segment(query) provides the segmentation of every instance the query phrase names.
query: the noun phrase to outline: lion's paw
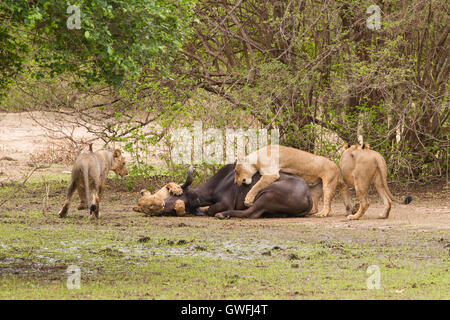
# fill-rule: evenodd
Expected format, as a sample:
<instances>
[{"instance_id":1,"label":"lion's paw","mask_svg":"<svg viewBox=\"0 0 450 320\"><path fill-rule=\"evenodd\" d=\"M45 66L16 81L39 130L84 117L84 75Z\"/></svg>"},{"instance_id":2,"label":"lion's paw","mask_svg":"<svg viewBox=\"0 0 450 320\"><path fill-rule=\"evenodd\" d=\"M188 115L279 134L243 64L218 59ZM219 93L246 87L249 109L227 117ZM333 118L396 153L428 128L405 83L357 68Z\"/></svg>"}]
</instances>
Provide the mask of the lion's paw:
<instances>
[{"instance_id":1,"label":"lion's paw","mask_svg":"<svg viewBox=\"0 0 450 320\"><path fill-rule=\"evenodd\" d=\"M183 190L182 189L178 184L171 182L167 184L166 187L169 191L171 194L176 195L178 196L183 194Z\"/></svg>"},{"instance_id":2,"label":"lion's paw","mask_svg":"<svg viewBox=\"0 0 450 320\"><path fill-rule=\"evenodd\" d=\"M177 200L175 203L175 209L177 216L184 216L185 214L185 203L181 200Z\"/></svg>"},{"instance_id":3,"label":"lion's paw","mask_svg":"<svg viewBox=\"0 0 450 320\"><path fill-rule=\"evenodd\" d=\"M254 197L252 197L246 196L244 203L245 206L249 207L253 205L254 203Z\"/></svg>"},{"instance_id":4,"label":"lion's paw","mask_svg":"<svg viewBox=\"0 0 450 320\"><path fill-rule=\"evenodd\" d=\"M316 216L323 217L327 217L328 215L328 213L323 211L322 211L318 213L317 212Z\"/></svg>"},{"instance_id":5,"label":"lion's paw","mask_svg":"<svg viewBox=\"0 0 450 320\"><path fill-rule=\"evenodd\" d=\"M84 203L80 203L77 208L77 210L83 210L89 208L86 206L88 205Z\"/></svg>"}]
</instances>

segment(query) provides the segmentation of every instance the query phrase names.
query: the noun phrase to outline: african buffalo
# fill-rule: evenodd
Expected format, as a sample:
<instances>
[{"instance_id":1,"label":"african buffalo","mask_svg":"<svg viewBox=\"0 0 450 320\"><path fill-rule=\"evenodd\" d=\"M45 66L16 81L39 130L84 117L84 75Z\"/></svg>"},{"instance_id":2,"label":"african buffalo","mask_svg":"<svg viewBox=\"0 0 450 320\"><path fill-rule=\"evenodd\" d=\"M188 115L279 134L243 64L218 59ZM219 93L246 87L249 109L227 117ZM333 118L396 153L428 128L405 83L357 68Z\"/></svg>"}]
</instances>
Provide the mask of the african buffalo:
<instances>
[{"instance_id":1,"label":"african buffalo","mask_svg":"<svg viewBox=\"0 0 450 320\"><path fill-rule=\"evenodd\" d=\"M227 164L220 169L215 175L208 179L206 183L194 189L189 189L189 185L193 182L191 169L186 182L183 186L183 195L179 196L171 196L165 199L165 206L162 215L171 215L174 211L176 201L181 199L185 204L185 211L199 215L206 214L210 216L214 215L219 218L237 217L244 218L256 218L269 215L280 214L299 217L307 215L312 207L312 202L308 186L304 180L298 176L285 173L280 173L280 178L271 185L259 192L255 199L254 205L249 208L245 207L244 200L247 193L251 188L261 177L259 173L255 174L250 185L237 185L234 183L235 173L235 164ZM210 206L206 212L199 208L204 206Z\"/></svg>"}]
</instances>

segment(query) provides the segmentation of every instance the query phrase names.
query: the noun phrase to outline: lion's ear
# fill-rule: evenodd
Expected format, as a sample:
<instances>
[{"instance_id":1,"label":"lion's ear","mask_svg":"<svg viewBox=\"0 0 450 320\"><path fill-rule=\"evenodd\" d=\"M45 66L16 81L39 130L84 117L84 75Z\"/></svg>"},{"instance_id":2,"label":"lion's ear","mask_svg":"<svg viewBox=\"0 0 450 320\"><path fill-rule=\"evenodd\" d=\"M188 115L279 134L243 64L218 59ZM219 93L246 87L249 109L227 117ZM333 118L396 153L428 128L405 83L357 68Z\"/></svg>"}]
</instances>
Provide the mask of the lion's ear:
<instances>
[{"instance_id":1,"label":"lion's ear","mask_svg":"<svg viewBox=\"0 0 450 320\"><path fill-rule=\"evenodd\" d=\"M244 161L244 156L243 154L239 152L237 155L237 163L240 163Z\"/></svg>"},{"instance_id":2,"label":"lion's ear","mask_svg":"<svg viewBox=\"0 0 450 320\"><path fill-rule=\"evenodd\" d=\"M362 149L365 149L369 150L370 148L370 147L369 143L364 143Z\"/></svg>"},{"instance_id":3,"label":"lion's ear","mask_svg":"<svg viewBox=\"0 0 450 320\"><path fill-rule=\"evenodd\" d=\"M113 153L113 157L116 158L120 157L121 155L121 151L119 149L115 149Z\"/></svg>"},{"instance_id":4,"label":"lion's ear","mask_svg":"<svg viewBox=\"0 0 450 320\"><path fill-rule=\"evenodd\" d=\"M345 148L343 149L348 149L349 147L349 143L346 142L343 147Z\"/></svg>"}]
</instances>

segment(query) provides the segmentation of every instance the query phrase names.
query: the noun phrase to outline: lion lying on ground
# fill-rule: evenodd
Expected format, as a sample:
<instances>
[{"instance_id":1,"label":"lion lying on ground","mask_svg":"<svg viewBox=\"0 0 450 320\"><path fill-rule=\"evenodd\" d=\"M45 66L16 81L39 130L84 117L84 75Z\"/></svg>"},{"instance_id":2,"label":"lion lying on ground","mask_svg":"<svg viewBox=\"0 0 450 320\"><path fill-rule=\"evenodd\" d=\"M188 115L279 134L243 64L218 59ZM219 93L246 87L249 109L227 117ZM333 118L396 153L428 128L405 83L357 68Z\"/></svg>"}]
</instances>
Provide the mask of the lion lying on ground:
<instances>
[{"instance_id":1,"label":"lion lying on ground","mask_svg":"<svg viewBox=\"0 0 450 320\"><path fill-rule=\"evenodd\" d=\"M368 191L371 184L374 184L377 191L384 203L385 208L384 213L378 217L384 219L388 218L391 207L392 201L408 204L412 201L412 197L408 196L402 201L395 199L388 187L387 182L387 169L385 160L378 152L371 150L369 144L351 146L346 143L344 146L345 150L341 157L339 165L341 169L344 181L347 186L343 189L343 197L347 213L347 219L352 220L359 219L367 210L369 206ZM350 196L348 186L355 187L357 197L360 203L358 211L353 215L351 215L352 209Z\"/></svg>"},{"instance_id":2,"label":"lion lying on ground","mask_svg":"<svg viewBox=\"0 0 450 320\"><path fill-rule=\"evenodd\" d=\"M135 211L144 213L148 215L156 215L163 211L165 203L164 200L171 195L175 195L178 196L184 194L181 186L173 182L170 182L154 194L152 195L150 191L144 189L140 191L141 197L138 201L138 205L132 209ZM175 209L177 216L182 216L185 214L185 210L184 201L178 200L175 204Z\"/></svg>"},{"instance_id":3,"label":"lion lying on ground","mask_svg":"<svg viewBox=\"0 0 450 320\"><path fill-rule=\"evenodd\" d=\"M71 181L68 187L66 200L58 215L62 218L67 215L73 193L77 188L81 203L77 210L88 209L91 217L99 218L99 203L103 193L105 181L110 170L111 170L122 177L128 174L124 159L119 149L111 150L103 149L93 153L91 144L88 152L81 153L76 159L72 169L72 174ZM92 191L92 202L89 196Z\"/></svg>"},{"instance_id":4,"label":"lion lying on ground","mask_svg":"<svg viewBox=\"0 0 450 320\"><path fill-rule=\"evenodd\" d=\"M293 148L275 145L269 145L258 150L250 154L245 157L239 156L235 168L235 182L239 185L243 183L251 185L252 177L257 171L262 175L261 179L256 183L248 193L244 202L246 206L251 206L258 192L274 182L279 178L279 171L287 173L295 174L301 177L310 185L316 185L311 189L312 193L313 208L310 212L315 214L318 210L318 201L322 192L315 192L317 188L323 187L324 203L324 207L319 214L321 216L327 216L331 210L331 202L335 195L337 187L344 188L340 168L333 162L325 157L313 154Z\"/></svg>"}]
</instances>

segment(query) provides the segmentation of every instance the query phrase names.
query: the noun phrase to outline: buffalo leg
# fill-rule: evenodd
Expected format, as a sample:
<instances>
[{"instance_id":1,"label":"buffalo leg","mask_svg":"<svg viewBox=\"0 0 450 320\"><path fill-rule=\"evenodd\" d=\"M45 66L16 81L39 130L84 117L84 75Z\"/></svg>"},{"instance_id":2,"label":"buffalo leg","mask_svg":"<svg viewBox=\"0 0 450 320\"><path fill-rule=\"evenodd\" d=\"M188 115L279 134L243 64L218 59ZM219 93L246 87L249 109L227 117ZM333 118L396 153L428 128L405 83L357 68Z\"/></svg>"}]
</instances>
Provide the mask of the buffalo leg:
<instances>
[{"instance_id":1,"label":"buffalo leg","mask_svg":"<svg viewBox=\"0 0 450 320\"><path fill-rule=\"evenodd\" d=\"M214 216L216 213L228 210L231 210L229 209L233 207L228 204L229 203L222 202L218 202L213 205L210 206L207 211L208 216Z\"/></svg>"},{"instance_id":2,"label":"buffalo leg","mask_svg":"<svg viewBox=\"0 0 450 320\"><path fill-rule=\"evenodd\" d=\"M275 174L265 175L262 175L260 179L250 190L247 194L245 198L244 205L248 207L249 207L254 204L253 203L256 196L259 192L261 190L265 188L271 184L275 181L279 179L279 173Z\"/></svg>"},{"instance_id":3,"label":"buffalo leg","mask_svg":"<svg viewBox=\"0 0 450 320\"><path fill-rule=\"evenodd\" d=\"M221 219L232 217L245 218L250 218L254 219L258 218L264 213L264 209L253 206L249 208L244 210L230 210L222 212L217 213L214 217Z\"/></svg>"},{"instance_id":4,"label":"buffalo leg","mask_svg":"<svg viewBox=\"0 0 450 320\"><path fill-rule=\"evenodd\" d=\"M194 213L197 216L206 216L208 213L208 211L203 209L197 208Z\"/></svg>"}]
</instances>

